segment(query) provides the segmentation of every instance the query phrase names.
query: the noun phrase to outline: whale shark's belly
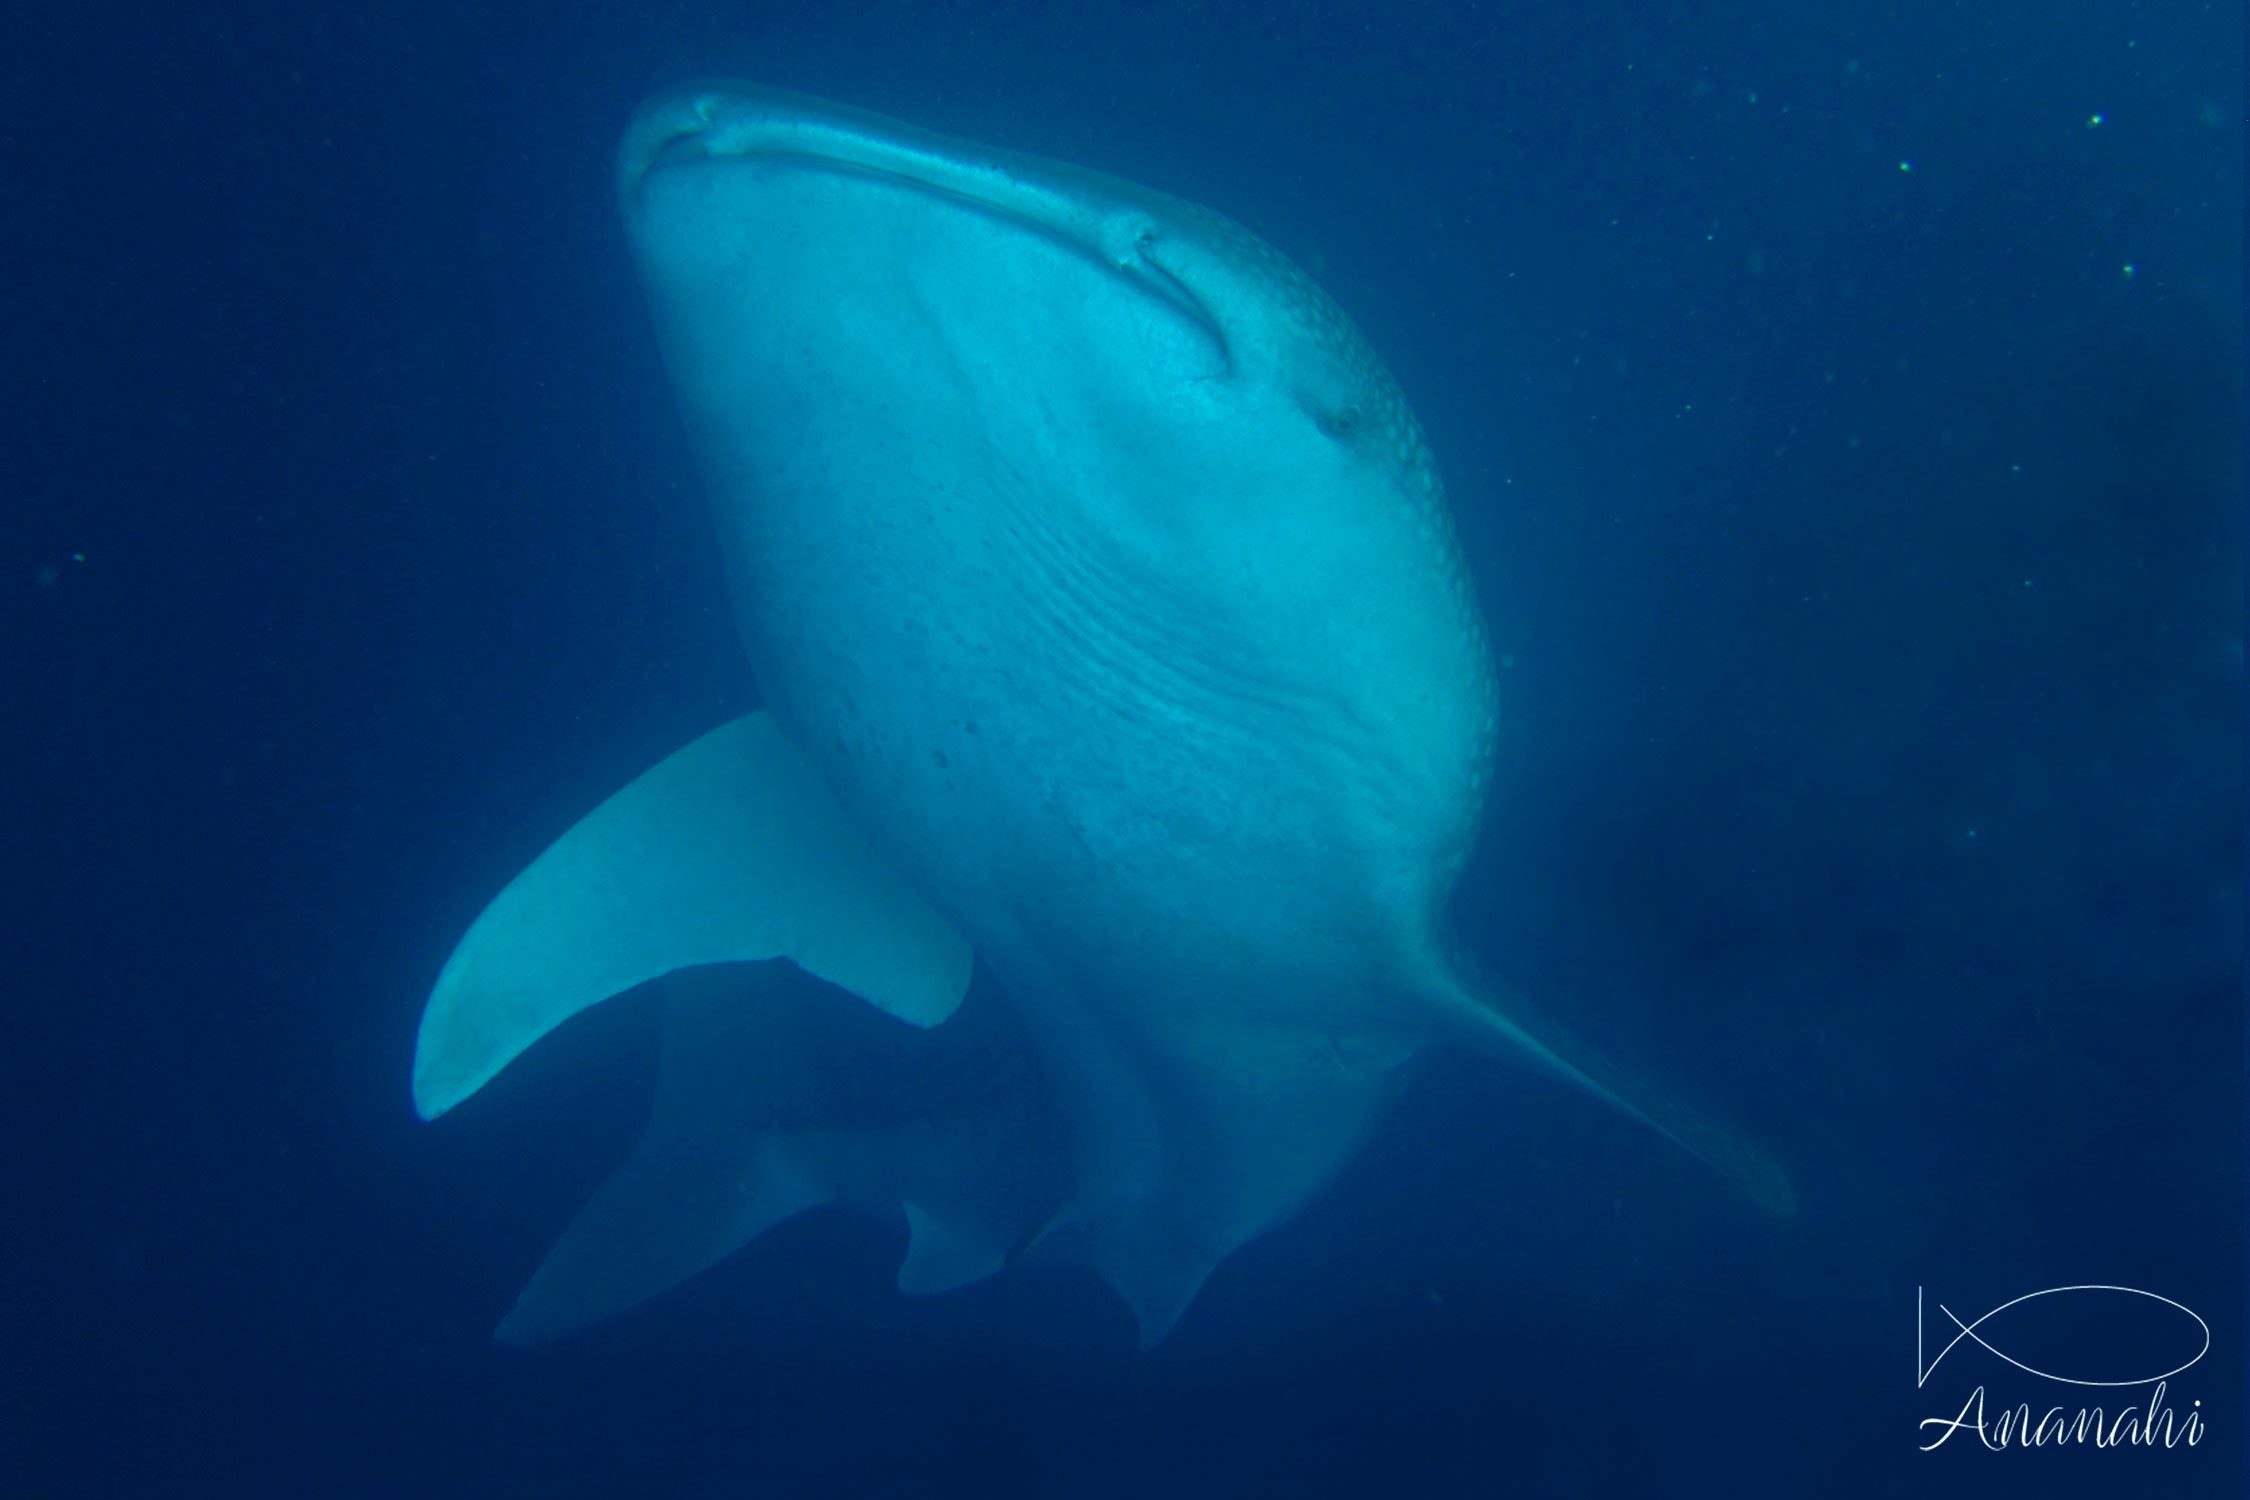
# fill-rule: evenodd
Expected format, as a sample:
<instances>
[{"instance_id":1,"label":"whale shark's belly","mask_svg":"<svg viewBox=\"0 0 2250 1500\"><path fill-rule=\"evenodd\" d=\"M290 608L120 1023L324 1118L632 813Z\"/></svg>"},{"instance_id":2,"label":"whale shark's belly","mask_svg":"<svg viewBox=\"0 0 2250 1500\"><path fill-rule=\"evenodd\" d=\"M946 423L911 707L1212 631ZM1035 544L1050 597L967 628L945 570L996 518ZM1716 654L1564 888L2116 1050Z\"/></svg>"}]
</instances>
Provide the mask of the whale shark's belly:
<instances>
[{"instance_id":1,"label":"whale shark's belly","mask_svg":"<svg viewBox=\"0 0 2250 1500\"><path fill-rule=\"evenodd\" d=\"M711 497L746 649L768 706L895 865L998 966L1017 951L1115 988L1355 986L1398 948L1398 928L1423 937L1475 816L1490 717L1483 640L1432 512L1409 423L1362 459L1334 452L1288 395L1239 376L1226 346L1132 280L1090 268L1085 253L1005 218L944 213L880 180L806 176L778 167L664 186L679 222L772 225L758 237L665 234L644 241L656 318Z\"/></svg>"},{"instance_id":2,"label":"whale shark's belly","mask_svg":"<svg viewBox=\"0 0 2250 1500\"><path fill-rule=\"evenodd\" d=\"M838 533L834 491L823 489L822 514L808 525L769 508L741 524L734 574L745 642L768 705L894 862L1002 970L1033 966L1124 993L1191 985L1204 1005L1211 991L1307 984L1358 986L1385 919L1378 840L1385 810L1349 721L1318 695L1292 694L1226 665L1230 639L1197 639L1189 621L1145 617L1168 601L1120 598L1086 559L1038 555L1040 543L936 506L891 503L881 527ZM768 571L789 577L789 588L767 587Z\"/></svg>"}]
</instances>

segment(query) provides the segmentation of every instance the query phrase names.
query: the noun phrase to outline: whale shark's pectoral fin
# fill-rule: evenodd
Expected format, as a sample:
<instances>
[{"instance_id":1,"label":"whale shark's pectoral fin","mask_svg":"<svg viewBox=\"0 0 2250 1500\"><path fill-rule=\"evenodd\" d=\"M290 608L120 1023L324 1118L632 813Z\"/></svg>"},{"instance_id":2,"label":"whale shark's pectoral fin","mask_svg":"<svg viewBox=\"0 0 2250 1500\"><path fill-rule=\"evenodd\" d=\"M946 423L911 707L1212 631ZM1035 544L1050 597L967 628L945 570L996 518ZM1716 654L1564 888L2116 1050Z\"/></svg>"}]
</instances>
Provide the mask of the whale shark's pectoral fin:
<instances>
[{"instance_id":1,"label":"whale shark's pectoral fin","mask_svg":"<svg viewBox=\"0 0 2250 1500\"><path fill-rule=\"evenodd\" d=\"M1479 1050L1528 1063L1585 1090L1656 1130L1705 1164L1765 1212L1781 1219L1796 1213L1797 1196L1787 1169L1757 1140L1675 1082L1667 1082L1609 1056L1508 987L1484 975L1450 969L1429 988L1439 1007L1456 1018L1455 1034Z\"/></svg>"},{"instance_id":2,"label":"whale shark's pectoral fin","mask_svg":"<svg viewBox=\"0 0 2250 1500\"><path fill-rule=\"evenodd\" d=\"M1010 1013L979 998L944 1028L918 1032L863 1007L837 1005L824 986L781 963L705 969L665 981L661 1064L649 1126L633 1155L582 1209L527 1285L496 1336L520 1344L560 1337L623 1312L715 1264L774 1225L812 1208L836 1203L891 1215L904 1208L911 1236L898 1283L904 1292L935 1292L966 1284L1002 1268L1009 1248L1053 1214L1063 1183L1061 1132L1048 1116L1042 1086Z\"/></svg>"},{"instance_id":3,"label":"whale shark's pectoral fin","mask_svg":"<svg viewBox=\"0 0 2250 1500\"><path fill-rule=\"evenodd\" d=\"M581 1009L662 974L693 965L784 957L913 1025L931 1026L951 1015L966 989L972 961L969 945L882 861L812 768L763 712L724 724L656 765L575 825L503 890L464 936L438 978L422 1018L413 1071L414 1104L423 1118L435 1118L474 1092L532 1043Z\"/></svg>"}]
</instances>

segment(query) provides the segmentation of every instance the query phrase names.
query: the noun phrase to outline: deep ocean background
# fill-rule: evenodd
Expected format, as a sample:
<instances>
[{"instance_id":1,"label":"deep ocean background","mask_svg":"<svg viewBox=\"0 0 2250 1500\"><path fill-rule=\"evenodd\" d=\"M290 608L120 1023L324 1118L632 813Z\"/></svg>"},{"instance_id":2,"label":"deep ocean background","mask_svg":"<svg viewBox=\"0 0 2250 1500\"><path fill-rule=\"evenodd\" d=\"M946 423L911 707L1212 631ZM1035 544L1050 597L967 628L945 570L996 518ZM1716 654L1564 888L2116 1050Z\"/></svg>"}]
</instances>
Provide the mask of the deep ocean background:
<instances>
[{"instance_id":1,"label":"deep ocean background","mask_svg":"<svg viewBox=\"0 0 2250 1500\"><path fill-rule=\"evenodd\" d=\"M2152 1495L2243 1493L2243 23L2236 4L1438 4L409 4L17 7L0 20L0 390L8 985L0 1052L0 1495ZM801 1220L658 1305L561 1347L506 1350L487 1334L553 1235L635 1136L651 1072L654 1008L630 999L589 1013L440 1125L417 1125L405 1090L413 1026L430 978L480 904L571 820L673 747L755 702L609 196L613 139L645 92L709 73L752 77L1139 179L1230 212L1306 263L1394 365L1445 469L1506 670L1503 765L1459 920L1488 962L1610 1047L1695 1080L1776 1146L1806 1199L1796 1220L1764 1223L1629 1122L1479 1062L1436 1058L1384 1136L1310 1212L1222 1266L1169 1343L1137 1356L1123 1308L1089 1277L1025 1275L925 1302L889 1290L900 1232L838 1215ZM1916 1425L1985 1381L1995 1403L2082 1399L1969 1349L1915 1390L1915 1290L1964 1313L2073 1282L2161 1291L2210 1322L2212 1350L2169 1388L2209 1429L2194 1451L1916 1452ZM2178 1330L2057 1314L2020 1337L2095 1362L2173 1349Z\"/></svg>"}]
</instances>

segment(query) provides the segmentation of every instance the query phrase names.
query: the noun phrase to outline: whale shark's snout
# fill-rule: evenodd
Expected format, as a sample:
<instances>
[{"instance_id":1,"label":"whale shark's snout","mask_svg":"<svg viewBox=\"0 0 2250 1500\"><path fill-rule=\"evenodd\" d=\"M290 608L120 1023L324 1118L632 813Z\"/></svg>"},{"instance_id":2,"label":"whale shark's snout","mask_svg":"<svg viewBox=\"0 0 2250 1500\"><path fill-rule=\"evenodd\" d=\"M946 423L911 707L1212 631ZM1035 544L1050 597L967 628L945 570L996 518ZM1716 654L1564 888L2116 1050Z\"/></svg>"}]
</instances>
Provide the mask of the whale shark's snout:
<instances>
[{"instance_id":1,"label":"whale shark's snout","mask_svg":"<svg viewBox=\"0 0 2250 1500\"><path fill-rule=\"evenodd\" d=\"M1367 413L1366 384L1388 385L1347 320L1317 286L1257 236L1211 210L1122 179L1041 158L956 141L882 116L806 96L744 84L708 83L669 91L642 107L624 134L618 159L618 185L628 222L647 211L650 186L669 171L730 165L840 173L874 179L1041 234L1069 247L1185 320L1211 345L1195 374L1202 380L1240 374L1255 386L1280 386L1333 436L1355 430ZM1395 407L1387 387L1373 398Z\"/></svg>"},{"instance_id":2,"label":"whale shark's snout","mask_svg":"<svg viewBox=\"0 0 2250 1500\"><path fill-rule=\"evenodd\" d=\"M647 175L661 164L688 164L709 158L705 132L725 107L725 94L718 90L690 88L671 91L650 100L634 116L621 140L617 162L618 188L629 201Z\"/></svg>"},{"instance_id":3,"label":"whale shark's snout","mask_svg":"<svg viewBox=\"0 0 2250 1500\"><path fill-rule=\"evenodd\" d=\"M993 149L971 147L885 117L789 92L734 84L704 84L667 92L646 104L626 129L618 159L619 185L629 208L653 176L667 169L730 162L764 162L862 174L953 197L962 204L1011 217L1070 242L1120 270L1132 270L1159 239L1177 239L1192 218L1216 219L1203 211L1121 180ZM1173 284L1166 295L1185 297L1185 289Z\"/></svg>"}]
</instances>

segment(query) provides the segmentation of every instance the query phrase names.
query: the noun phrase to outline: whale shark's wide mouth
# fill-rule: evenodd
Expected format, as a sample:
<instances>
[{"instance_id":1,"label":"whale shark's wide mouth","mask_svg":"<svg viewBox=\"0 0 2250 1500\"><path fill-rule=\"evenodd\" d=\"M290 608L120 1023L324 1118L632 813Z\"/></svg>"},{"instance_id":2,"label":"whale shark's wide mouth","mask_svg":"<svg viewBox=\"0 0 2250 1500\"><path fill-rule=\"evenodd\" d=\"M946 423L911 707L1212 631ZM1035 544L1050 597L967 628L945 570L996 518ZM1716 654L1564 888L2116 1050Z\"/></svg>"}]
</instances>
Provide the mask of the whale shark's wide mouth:
<instances>
[{"instance_id":1,"label":"whale shark's wide mouth","mask_svg":"<svg viewBox=\"0 0 2250 1500\"><path fill-rule=\"evenodd\" d=\"M956 196L967 202L1082 232L1139 207L1146 218L1157 195L1095 173L950 139L886 117L802 95L746 84L727 82L690 85L659 95L645 104L628 127L620 153L620 188L631 196L654 174L671 168L762 158L894 179ZM1153 200L1136 205L1126 200L1137 197Z\"/></svg>"},{"instance_id":2,"label":"whale shark's wide mouth","mask_svg":"<svg viewBox=\"0 0 2250 1500\"><path fill-rule=\"evenodd\" d=\"M657 96L643 106L629 126L620 151L620 188L630 196L656 171L734 158L787 157L843 168L886 161L894 175L912 176L906 138L920 134L909 126L824 101L746 84L693 84Z\"/></svg>"},{"instance_id":3,"label":"whale shark's wide mouth","mask_svg":"<svg viewBox=\"0 0 2250 1500\"><path fill-rule=\"evenodd\" d=\"M1208 214L1163 195L1105 175L1028 156L955 141L882 116L790 92L737 83L710 83L679 88L648 101L630 123L619 151L619 188L629 216L643 203L650 183L668 173L752 161L792 164L894 181L909 189L934 194L1060 240L1156 296L1199 325L1218 344L1223 365L1234 361L1231 341L1209 298L1184 280L1179 265L1199 257L1178 252L1206 236Z\"/></svg>"}]
</instances>

